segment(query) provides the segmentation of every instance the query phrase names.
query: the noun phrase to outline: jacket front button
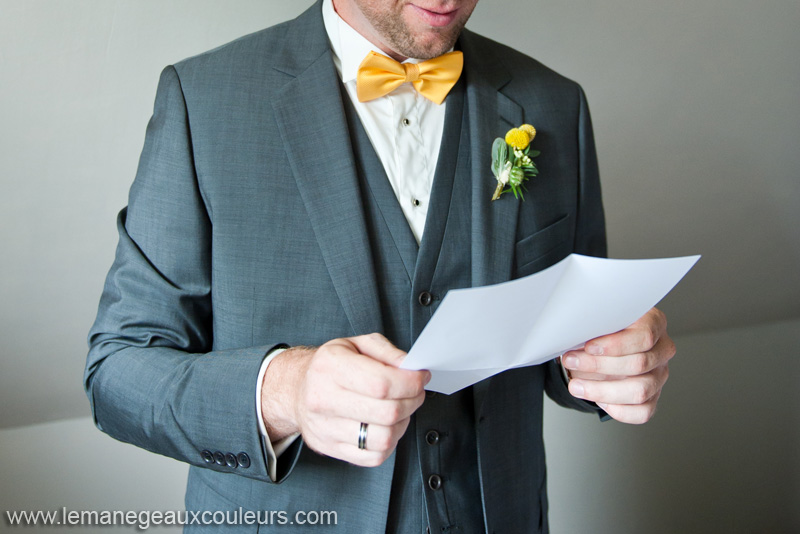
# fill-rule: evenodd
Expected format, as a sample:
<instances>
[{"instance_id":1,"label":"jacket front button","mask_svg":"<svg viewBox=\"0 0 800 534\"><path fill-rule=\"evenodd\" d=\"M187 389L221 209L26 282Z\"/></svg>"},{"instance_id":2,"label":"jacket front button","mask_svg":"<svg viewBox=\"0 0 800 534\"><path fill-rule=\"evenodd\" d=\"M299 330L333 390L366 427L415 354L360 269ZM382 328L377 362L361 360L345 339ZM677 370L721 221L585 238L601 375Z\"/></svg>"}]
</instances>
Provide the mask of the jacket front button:
<instances>
[{"instance_id":1,"label":"jacket front button","mask_svg":"<svg viewBox=\"0 0 800 534\"><path fill-rule=\"evenodd\" d=\"M430 489L435 491L440 489L442 485L442 479L438 474L430 475L427 482Z\"/></svg>"},{"instance_id":2,"label":"jacket front button","mask_svg":"<svg viewBox=\"0 0 800 534\"><path fill-rule=\"evenodd\" d=\"M433 299L431 293L427 291L424 291L419 294L418 300L419 302L422 306L428 306L432 303Z\"/></svg>"}]
</instances>

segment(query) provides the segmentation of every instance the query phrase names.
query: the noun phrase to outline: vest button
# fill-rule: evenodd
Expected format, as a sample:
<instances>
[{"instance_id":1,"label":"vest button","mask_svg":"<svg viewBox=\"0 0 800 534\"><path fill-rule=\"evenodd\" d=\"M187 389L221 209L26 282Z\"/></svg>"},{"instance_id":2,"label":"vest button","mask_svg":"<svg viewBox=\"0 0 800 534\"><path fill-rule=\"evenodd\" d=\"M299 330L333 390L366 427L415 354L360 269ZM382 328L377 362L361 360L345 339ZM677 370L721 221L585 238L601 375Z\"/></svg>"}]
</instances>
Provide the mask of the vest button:
<instances>
[{"instance_id":1,"label":"vest button","mask_svg":"<svg viewBox=\"0 0 800 534\"><path fill-rule=\"evenodd\" d=\"M434 445L438 443L439 441L439 437L440 437L438 432L434 430L431 430L427 432L426 437L426 442L430 445Z\"/></svg>"},{"instance_id":2,"label":"vest button","mask_svg":"<svg viewBox=\"0 0 800 534\"><path fill-rule=\"evenodd\" d=\"M433 297L430 292L426 291L424 291L419 294L418 300L419 302L422 306L428 306L432 303L433 299Z\"/></svg>"},{"instance_id":3,"label":"vest button","mask_svg":"<svg viewBox=\"0 0 800 534\"><path fill-rule=\"evenodd\" d=\"M438 474L430 475L427 482L430 489L435 491L440 489L442 485L442 479Z\"/></svg>"}]
</instances>

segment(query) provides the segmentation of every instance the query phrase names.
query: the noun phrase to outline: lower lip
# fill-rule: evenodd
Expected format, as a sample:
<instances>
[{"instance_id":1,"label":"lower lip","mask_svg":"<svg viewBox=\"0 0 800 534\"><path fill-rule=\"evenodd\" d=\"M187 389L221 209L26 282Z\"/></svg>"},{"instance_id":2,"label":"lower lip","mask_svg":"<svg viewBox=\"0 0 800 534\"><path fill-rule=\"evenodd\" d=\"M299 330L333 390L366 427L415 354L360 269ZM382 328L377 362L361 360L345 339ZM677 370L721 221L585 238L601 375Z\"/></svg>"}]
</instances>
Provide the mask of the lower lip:
<instances>
[{"instance_id":1,"label":"lower lip","mask_svg":"<svg viewBox=\"0 0 800 534\"><path fill-rule=\"evenodd\" d=\"M455 20L457 13L457 9L447 13L438 13L421 8L415 5L410 4L426 23L434 27L444 27L449 25Z\"/></svg>"}]
</instances>

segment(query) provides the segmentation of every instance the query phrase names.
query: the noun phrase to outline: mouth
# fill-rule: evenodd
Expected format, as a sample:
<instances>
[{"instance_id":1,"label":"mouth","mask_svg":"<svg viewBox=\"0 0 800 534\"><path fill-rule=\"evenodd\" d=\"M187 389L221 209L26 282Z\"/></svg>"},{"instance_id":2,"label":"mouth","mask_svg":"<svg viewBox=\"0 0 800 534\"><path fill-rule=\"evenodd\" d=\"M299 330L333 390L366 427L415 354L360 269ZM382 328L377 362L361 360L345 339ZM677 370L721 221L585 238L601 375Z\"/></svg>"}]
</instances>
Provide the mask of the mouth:
<instances>
[{"instance_id":1,"label":"mouth","mask_svg":"<svg viewBox=\"0 0 800 534\"><path fill-rule=\"evenodd\" d=\"M449 11L444 8L433 8L427 9L410 3L410 5L418 16L425 22L431 26L436 27L444 27L450 25L455 20L458 13L458 9L449 10Z\"/></svg>"}]
</instances>

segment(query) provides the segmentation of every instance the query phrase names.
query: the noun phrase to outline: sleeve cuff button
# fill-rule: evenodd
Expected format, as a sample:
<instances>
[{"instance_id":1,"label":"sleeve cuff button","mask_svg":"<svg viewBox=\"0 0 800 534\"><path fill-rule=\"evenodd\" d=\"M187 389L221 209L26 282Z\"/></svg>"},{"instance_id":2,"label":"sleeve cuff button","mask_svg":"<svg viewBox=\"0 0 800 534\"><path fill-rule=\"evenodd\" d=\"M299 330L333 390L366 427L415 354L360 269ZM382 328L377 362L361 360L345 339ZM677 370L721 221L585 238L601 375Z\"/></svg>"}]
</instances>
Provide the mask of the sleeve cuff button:
<instances>
[{"instance_id":1,"label":"sleeve cuff button","mask_svg":"<svg viewBox=\"0 0 800 534\"><path fill-rule=\"evenodd\" d=\"M238 462L239 467L243 468L245 469L250 467L251 463L249 456L245 453L244 452L240 452L236 458Z\"/></svg>"}]
</instances>

